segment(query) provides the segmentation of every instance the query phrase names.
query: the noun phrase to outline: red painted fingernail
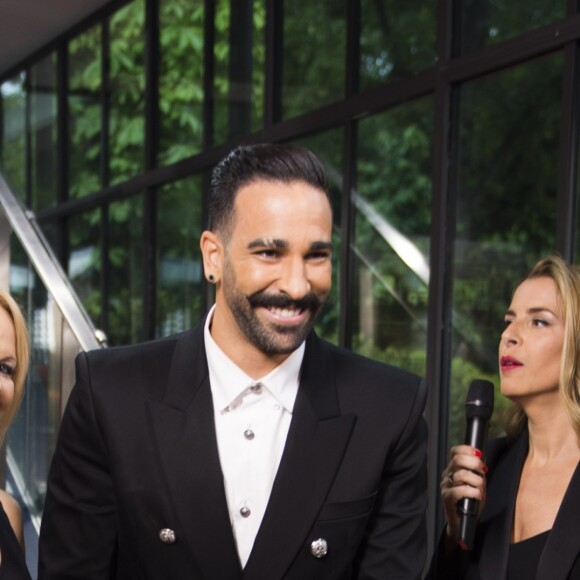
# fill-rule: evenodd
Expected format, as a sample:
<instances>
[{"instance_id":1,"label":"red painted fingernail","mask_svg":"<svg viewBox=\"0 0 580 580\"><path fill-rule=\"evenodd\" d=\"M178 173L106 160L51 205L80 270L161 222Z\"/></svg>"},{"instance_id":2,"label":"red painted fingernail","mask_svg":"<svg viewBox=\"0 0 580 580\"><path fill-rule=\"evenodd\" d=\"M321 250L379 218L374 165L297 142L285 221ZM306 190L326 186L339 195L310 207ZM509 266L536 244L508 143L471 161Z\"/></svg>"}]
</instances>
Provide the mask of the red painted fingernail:
<instances>
[{"instance_id":1,"label":"red painted fingernail","mask_svg":"<svg viewBox=\"0 0 580 580\"><path fill-rule=\"evenodd\" d=\"M488 467L485 465L483 465L482 469L483 473L487 473L488 471Z\"/></svg>"},{"instance_id":2,"label":"red painted fingernail","mask_svg":"<svg viewBox=\"0 0 580 580\"><path fill-rule=\"evenodd\" d=\"M477 449L474 450L474 455L479 458L481 458L483 455L481 451Z\"/></svg>"}]
</instances>

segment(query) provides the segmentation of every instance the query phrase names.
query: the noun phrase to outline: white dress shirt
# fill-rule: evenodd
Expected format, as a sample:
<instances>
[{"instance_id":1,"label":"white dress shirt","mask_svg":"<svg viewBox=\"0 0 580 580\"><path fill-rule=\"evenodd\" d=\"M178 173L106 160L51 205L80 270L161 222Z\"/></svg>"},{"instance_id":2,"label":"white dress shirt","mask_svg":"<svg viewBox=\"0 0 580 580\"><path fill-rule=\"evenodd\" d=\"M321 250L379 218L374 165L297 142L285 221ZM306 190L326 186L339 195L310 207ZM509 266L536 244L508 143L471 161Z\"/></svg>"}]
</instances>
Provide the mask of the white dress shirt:
<instances>
[{"instance_id":1,"label":"white dress shirt","mask_svg":"<svg viewBox=\"0 0 580 580\"><path fill-rule=\"evenodd\" d=\"M211 337L210 327L214 306L208 316L204 331L205 344L213 402L218 448L230 518L242 567L246 565L263 518L286 441L299 384L299 373L305 349L304 343L277 367L267 375L257 380L252 379L228 358Z\"/></svg>"}]
</instances>

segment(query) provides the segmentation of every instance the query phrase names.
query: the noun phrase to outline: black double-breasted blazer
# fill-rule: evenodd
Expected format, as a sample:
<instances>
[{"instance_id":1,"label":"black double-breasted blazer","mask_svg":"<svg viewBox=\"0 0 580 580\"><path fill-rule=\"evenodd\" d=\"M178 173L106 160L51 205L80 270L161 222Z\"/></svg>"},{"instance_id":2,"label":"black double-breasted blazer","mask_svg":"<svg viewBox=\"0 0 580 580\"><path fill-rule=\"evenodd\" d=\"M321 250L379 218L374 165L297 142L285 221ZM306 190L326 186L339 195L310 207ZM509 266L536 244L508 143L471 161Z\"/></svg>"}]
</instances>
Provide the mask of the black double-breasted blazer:
<instances>
[{"instance_id":1,"label":"black double-breasted blazer","mask_svg":"<svg viewBox=\"0 0 580 580\"><path fill-rule=\"evenodd\" d=\"M50 472L41 530L39 579L264 580L419 579L425 558L426 460L426 426L422 416L426 389L423 381L414 375L337 348L311 334L307 340L298 393L288 436L266 511L247 564L242 571L230 522L218 452L202 325L185 333L149 343L79 354L76 363L76 383L66 407ZM312 543L320 538L326 541L327 554L319 559L312 554ZM162 529L171 530L173 543L159 539Z\"/></svg>"},{"instance_id":2,"label":"black double-breasted blazer","mask_svg":"<svg viewBox=\"0 0 580 580\"><path fill-rule=\"evenodd\" d=\"M451 556L445 558L441 541L432 563L429 579L438 580L507 580L509 553L517 492L524 461L528 452L528 435L526 430L511 445L505 437L491 441L486 460L489 470L487 476L486 502L477 527L473 551L464 552L458 548ZM553 526L539 560L536 578L531 580L580 580L580 466L577 466L564 497Z\"/></svg>"}]
</instances>

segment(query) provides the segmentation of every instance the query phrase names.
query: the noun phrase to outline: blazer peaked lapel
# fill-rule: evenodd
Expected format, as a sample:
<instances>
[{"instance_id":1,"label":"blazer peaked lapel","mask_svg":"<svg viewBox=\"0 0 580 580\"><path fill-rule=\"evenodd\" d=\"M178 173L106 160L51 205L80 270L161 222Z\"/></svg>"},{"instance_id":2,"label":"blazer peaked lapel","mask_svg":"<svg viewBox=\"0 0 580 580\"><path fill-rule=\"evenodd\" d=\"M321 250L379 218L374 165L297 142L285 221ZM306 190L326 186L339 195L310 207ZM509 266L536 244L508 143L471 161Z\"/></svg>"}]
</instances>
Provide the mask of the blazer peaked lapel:
<instances>
[{"instance_id":1,"label":"blazer peaked lapel","mask_svg":"<svg viewBox=\"0 0 580 580\"><path fill-rule=\"evenodd\" d=\"M341 416L338 401L330 357L316 337L312 336L308 341L301 373L300 386L284 451L264 518L243 575L246 580L269 580L282 577L302 546L324 502L342 460L356 420L354 415Z\"/></svg>"},{"instance_id":2,"label":"blazer peaked lapel","mask_svg":"<svg viewBox=\"0 0 580 580\"><path fill-rule=\"evenodd\" d=\"M151 424L158 446L157 453L180 527L175 530L177 542L184 541L188 543L201 577L232 580L241 577L241 568L231 527L217 445L212 398L203 343L203 325L182 336L177 343L171 366L166 393L163 401L148 401ZM184 577L197 577L185 572Z\"/></svg>"},{"instance_id":3,"label":"blazer peaked lapel","mask_svg":"<svg viewBox=\"0 0 580 580\"><path fill-rule=\"evenodd\" d=\"M575 470L558 512L554 525L549 535L538 565L536 580L563 580L567 578L580 551L579 547L580 531L580 515L578 511L578 504L580 500L580 462Z\"/></svg>"},{"instance_id":4,"label":"blazer peaked lapel","mask_svg":"<svg viewBox=\"0 0 580 580\"><path fill-rule=\"evenodd\" d=\"M509 550L516 497L522 468L527 452L527 434L519 439L496 466L494 470L494 477L499 484L488 497L481 523L486 526L486 536L480 557L480 571L482 580L495 580L507 578Z\"/></svg>"}]
</instances>

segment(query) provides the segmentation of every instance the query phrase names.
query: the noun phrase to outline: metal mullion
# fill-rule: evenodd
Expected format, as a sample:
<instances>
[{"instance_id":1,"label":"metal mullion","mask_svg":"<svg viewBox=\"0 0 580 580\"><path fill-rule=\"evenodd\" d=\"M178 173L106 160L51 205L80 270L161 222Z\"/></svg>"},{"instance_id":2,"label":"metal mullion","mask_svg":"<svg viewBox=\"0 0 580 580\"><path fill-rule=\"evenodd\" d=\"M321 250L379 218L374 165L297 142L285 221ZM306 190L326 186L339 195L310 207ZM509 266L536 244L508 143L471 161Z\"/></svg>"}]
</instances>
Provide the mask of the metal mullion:
<instances>
[{"instance_id":1,"label":"metal mullion","mask_svg":"<svg viewBox=\"0 0 580 580\"><path fill-rule=\"evenodd\" d=\"M264 130L269 130L281 117L282 72L283 68L282 60L283 54L283 6L279 0L266 0L266 26L265 89Z\"/></svg>"},{"instance_id":2,"label":"metal mullion","mask_svg":"<svg viewBox=\"0 0 580 580\"><path fill-rule=\"evenodd\" d=\"M350 349L352 345L352 338L354 326L353 296L354 276L354 258L352 250L354 246L354 230L355 218L354 193L356 185L356 162L358 146L356 121L350 119L344 129L344 176L342 192L340 230L341 234L339 284L339 346Z\"/></svg>"},{"instance_id":3,"label":"metal mullion","mask_svg":"<svg viewBox=\"0 0 580 580\"><path fill-rule=\"evenodd\" d=\"M145 171L153 170L157 163L159 144L159 91L160 49L159 44L160 20L160 13L159 0L146 0L146 49L145 116ZM143 229L143 243L144 247L143 258L143 334L146 339L154 338L155 334L157 311L157 266L156 262L157 248L157 191L155 187L147 187L144 194Z\"/></svg>"},{"instance_id":4,"label":"metal mullion","mask_svg":"<svg viewBox=\"0 0 580 580\"><path fill-rule=\"evenodd\" d=\"M458 108L452 97L452 87L439 74L435 89L435 116L433 162L433 188L431 206L430 267L427 342L427 361L426 378L429 385L425 414L429 427L430 437L428 443L428 507L427 514L428 536L428 554L432 552L441 527L442 518L438 484L440 471L447 453L447 428L448 424L451 326L451 311L450 307L452 258L451 253L453 214L454 201L451 196L449 183L452 169L449 165L449 155L454 142L450 135L453 119ZM439 67L444 68L449 64L454 38L453 0L438 0L437 50Z\"/></svg>"},{"instance_id":5,"label":"metal mullion","mask_svg":"<svg viewBox=\"0 0 580 580\"><path fill-rule=\"evenodd\" d=\"M217 0L205 0L204 27L204 60L203 83L203 102L202 125L203 129L202 146L203 151L210 149L213 143L214 123L214 102L213 93L215 70L214 50L215 38L215 5Z\"/></svg>"},{"instance_id":6,"label":"metal mullion","mask_svg":"<svg viewBox=\"0 0 580 580\"><path fill-rule=\"evenodd\" d=\"M559 168L557 207L557 219L556 248L566 260L570 261L574 260L574 240L576 217L576 204L578 177L578 148L580 121L577 104L580 97L580 77L579 42L573 42L566 47L564 53L565 59L560 127Z\"/></svg>"},{"instance_id":7,"label":"metal mullion","mask_svg":"<svg viewBox=\"0 0 580 580\"><path fill-rule=\"evenodd\" d=\"M56 206L58 207L68 199L69 177L69 153L68 112L68 43L59 46L57 53L57 162L56 166L57 178L57 193ZM67 221L61 217L56 219L57 225L57 243L56 254L63 267L66 262L69 249L67 230Z\"/></svg>"},{"instance_id":8,"label":"metal mullion","mask_svg":"<svg viewBox=\"0 0 580 580\"><path fill-rule=\"evenodd\" d=\"M25 71L25 79L24 83L25 95L25 172L24 195L25 205L29 208L31 208L31 201L32 197L31 193L32 175L32 146L31 99L31 79L31 68L27 67Z\"/></svg>"}]
</instances>

